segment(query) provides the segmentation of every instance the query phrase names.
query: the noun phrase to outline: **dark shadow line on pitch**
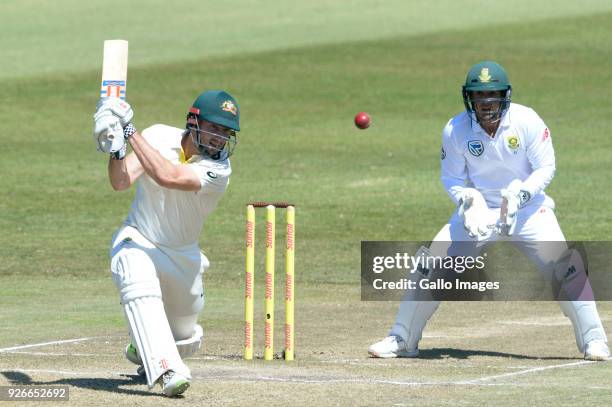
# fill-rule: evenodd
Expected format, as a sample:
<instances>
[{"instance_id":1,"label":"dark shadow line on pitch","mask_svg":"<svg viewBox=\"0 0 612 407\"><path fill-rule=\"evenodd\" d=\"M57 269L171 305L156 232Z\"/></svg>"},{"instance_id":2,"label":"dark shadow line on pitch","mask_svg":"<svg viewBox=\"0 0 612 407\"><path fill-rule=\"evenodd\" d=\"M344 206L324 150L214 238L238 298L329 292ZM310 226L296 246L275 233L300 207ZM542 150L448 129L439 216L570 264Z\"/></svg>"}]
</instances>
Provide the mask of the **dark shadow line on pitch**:
<instances>
[{"instance_id":1,"label":"dark shadow line on pitch","mask_svg":"<svg viewBox=\"0 0 612 407\"><path fill-rule=\"evenodd\" d=\"M445 359L449 358L456 359L468 359L471 357L493 357L526 360L576 360L583 359L580 357L544 356L535 356L510 353L493 351L461 349L451 348L432 348L430 349L424 349L420 350L418 358L421 359Z\"/></svg>"},{"instance_id":2,"label":"dark shadow line on pitch","mask_svg":"<svg viewBox=\"0 0 612 407\"><path fill-rule=\"evenodd\" d=\"M146 381L142 376L136 375L120 375L125 378L118 379L98 378L66 378L50 381L34 381L29 375L22 372L12 371L2 371L1 373L11 384L18 385L66 385L78 388L88 389L98 391L105 391L115 393L131 395L148 396L163 397L161 393L132 389L127 389L118 387L123 386L146 385Z\"/></svg>"}]
</instances>

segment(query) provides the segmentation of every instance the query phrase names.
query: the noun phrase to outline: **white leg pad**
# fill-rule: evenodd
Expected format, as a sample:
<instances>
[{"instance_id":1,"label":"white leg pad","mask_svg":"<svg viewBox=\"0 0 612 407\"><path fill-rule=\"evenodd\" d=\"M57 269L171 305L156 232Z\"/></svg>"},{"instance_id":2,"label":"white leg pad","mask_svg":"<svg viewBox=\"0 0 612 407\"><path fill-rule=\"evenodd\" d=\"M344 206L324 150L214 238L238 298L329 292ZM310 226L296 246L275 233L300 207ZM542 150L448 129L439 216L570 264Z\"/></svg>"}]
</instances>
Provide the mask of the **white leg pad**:
<instances>
[{"instance_id":1,"label":"white leg pad","mask_svg":"<svg viewBox=\"0 0 612 407\"><path fill-rule=\"evenodd\" d=\"M571 320L574 330L577 345L580 352L584 352L586 344L593 340L602 340L608 342L594 301L559 301L559 304L564 314Z\"/></svg>"},{"instance_id":2,"label":"white leg pad","mask_svg":"<svg viewBox=\"0 0 612 407\"><path fill-rule=\"evenodd\" d=\"M576 249L569 249L564 252L555 263L552 270L554 292L558 297L561 310L572 322L577 346L580 352L584 352L587 343L593 340L607 341L606 337L596 306L592 289L588 277L582 256ZM572 301L566 301L562 299L572 299Z\"/></svg>"},{"instance_id":3,"label":"white leg pad","mask_svg":"<svg viewBox=\"0 0 612 407\"><path fill-rule=\"evenodd\" d=\"M389 334L399 336L406 342L408 351L417 347L426 324L439 306L440 301L402 301L396 317L396 321Z\"/></svg>"},{"instance_id":4,"label":"white leg pad","mask_svg":"<svg viewBox=\"0 0 612 407\"><path fill-rule=\"evenodd\" d=\"M136 347L146 372L149 388L153 387L160 376L168 370L172 370L189 378L191 377L189 369L182 361L178 352L167 318L164 308L159 280L156 275L156 269L150 257L143 249L143 243L138 243L127 239L115 247L111 263L111 270L114 282L119 290L121 303L127 320L132 341Z\"/></svg>"},{"instance_id":5,"label":"white leg pad","mask_svg":"<svg viewBox=\"0 0 612 407\"><path fill-rule=\"evenodd\" d=\"M194 333L190 338L183 340L177 341L176 344L178 351L180 355L183 359L191 356L197 352L201 347L203 335L203 329L199 324L195 324L194 329Z\"/></svg>"},{"instance_id":6,"label":"white leg pad","mask_svg":"<svg viewBox=\"0 0 612 407\"><path fill-rule=\"evenodd\" d=\"M152 388L162 374L169 370L173 370L190 378L190 372L188 368L182 361L177 349L164 313L163 304L160 297L152 296L145 296L123 302L124 312L129 325L132 341L136 346L146 372L149 387Z\"/></svg>"},{"instance_id":7,"label":"white leg pad","mask_svg":"<svg viewBox=\"0 0 612 407\"><path fill-rule=\"evenodd\" d=\"M391 329L389 335L395 335L401 337L406 343L408 350L416 349L421 338L426 324L439 306L440 301L423 301L415 298L415 290L407 290L401 303L397 314L395 323ZM409 274L410 280L415 281L418 285L418 281L425 278L431 278L434 271L424 270ZM415 254L415 258L432 256L428 248L422 247Z\"/></svg>"}]
</instances>

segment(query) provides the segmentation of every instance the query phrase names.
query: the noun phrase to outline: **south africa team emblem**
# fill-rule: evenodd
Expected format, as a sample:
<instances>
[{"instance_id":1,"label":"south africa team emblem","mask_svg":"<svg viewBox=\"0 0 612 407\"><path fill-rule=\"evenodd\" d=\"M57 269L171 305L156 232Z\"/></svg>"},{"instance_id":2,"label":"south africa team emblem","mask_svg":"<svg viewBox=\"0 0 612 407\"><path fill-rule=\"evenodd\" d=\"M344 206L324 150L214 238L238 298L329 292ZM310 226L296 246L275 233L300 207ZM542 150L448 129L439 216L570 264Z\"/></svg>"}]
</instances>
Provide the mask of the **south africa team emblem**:
<instances>
[{"instance_id":1,"label":"south africa team emblem","mask_svg":"<svg viewBox=\"0 0 612 407\"><path fill-rule=\"evenodd\" d=\"M478 140L472 140L468 142L468 149L471 154L477 157L481 155L484 151L484 147L482 142Z\"/></svg>"},{"instance_id":2,"label":"south africa team emblem","mask_svg":"<svg viewBox=\"0 0 612 407\"><path fill-rule=\"evenodd\" d=\"M513 135L507 137L507 143L508 147L512 150L517 150L519 147L519 140L517 136Z\"/></svg>"}]
</instances>

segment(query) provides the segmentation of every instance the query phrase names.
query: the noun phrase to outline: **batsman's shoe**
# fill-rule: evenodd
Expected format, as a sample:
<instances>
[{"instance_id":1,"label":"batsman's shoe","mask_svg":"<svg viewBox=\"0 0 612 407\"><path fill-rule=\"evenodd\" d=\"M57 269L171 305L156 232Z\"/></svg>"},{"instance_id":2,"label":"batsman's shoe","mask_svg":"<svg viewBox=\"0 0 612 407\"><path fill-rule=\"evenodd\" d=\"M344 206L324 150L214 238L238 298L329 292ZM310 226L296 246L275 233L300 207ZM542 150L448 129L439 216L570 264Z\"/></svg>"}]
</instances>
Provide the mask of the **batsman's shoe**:
<instances>
[{"instance_id":1,"label":"batsman's shoe","mask_svg":"<svg viewBox=\"0 0 612 407\"><path fill-rule=\"evenodd\" d=\"M371 345L368 349L368 353L373 357L381 358L412 357L417 357L419 353L418 348L411 349L407 349L405 340L397 336L388 336L382 340Z\"/></svg>"},{"instance_id":2,"label":"batsman's shoe","mask_svg":"<svg viewBox=\"0 0 612 407\"><path fill-rule=\"evenodd\" d=\"M146 371L144 367L144 366L140 365L142 366L138 366L137 371L138 376L140 376L146 378Z\"/></svg>"},{"instance_id":3,"label":"batsman's shoe","mask_svg":"<svg viewBox=\"0 0 612 407\"><path fill-rule=\"evenodd\" d=\"M137 348L131 343L126 346L124 353L127 359L134 364L142 366L144 364L143 363L137 351Z\"/></svg>"},{"instance_id":4,"label":"batsman's shoe","mask_svg":"<svg viewBox=\"0 0 612 407\"><path fill-rule=\"evenodd\" d=\"M173 371L174 370L169 370L162 375L158 381L161 385L163 394L167 396L172 397L177 396L185 392L190 385L189 379L182 375Z\"/></svg>"},{"instance_id":5,"label":"batsman's shoe","mask_svg":"<svg viewBox=\"0 0 612 407\"><path fill-rule=\"evenodd\" d=\"M584 357L586 360L601 361L610 360L610 352L606 342L602 340L593 340L586 344Z\"/></svg>"}]
</instances>

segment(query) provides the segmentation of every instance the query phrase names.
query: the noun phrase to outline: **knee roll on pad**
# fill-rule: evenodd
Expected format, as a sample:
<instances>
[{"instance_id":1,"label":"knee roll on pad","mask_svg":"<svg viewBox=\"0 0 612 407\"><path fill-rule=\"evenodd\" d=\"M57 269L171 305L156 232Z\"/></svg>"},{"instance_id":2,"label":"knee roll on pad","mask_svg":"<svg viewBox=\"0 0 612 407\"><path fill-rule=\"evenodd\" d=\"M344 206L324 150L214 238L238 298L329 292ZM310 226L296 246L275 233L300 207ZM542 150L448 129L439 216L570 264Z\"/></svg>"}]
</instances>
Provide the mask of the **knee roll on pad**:
<instances>
[{"instance_id":1,"label":"knee roll on pad","mask_svg":"<svg viewBox=\"0 0 612 407\"><path fill-rule=\"evenodd\" d=\"M568 249L555 263L553 267L553 277L552 282L553 294L556 299L560 301L568 300L573 301L590 301L594 300L594 295L589 280L587 272L588 268L584 257L578 250L572 249Z\"/></svg>"},{"instance_id":2,"label":"knee roll on pad","mask_svg":"<svg viewBox=\"0 0 612 407\"><path fill-rule=\"evenodd\" d=\"M152 297L161 299L162 295L160 287L158 281L147 281L145 282L140 282L134 283L127 285L120 290L120 296L122 304L126 304L137 299L141 298Z\"/></svg>"},{"instance_id":3,"label":"knee roll on pad","mask_svg":"<svg viewBox=\"0 0 612 407\"><path fill-rule=\"evenodd\" d=\"M198 351L201 347L202 340L203 336L203 329L199 324L195 324L194 328L194 332L191 338L190 338L176 342L177 349L180 355L183 359L191 356Z\"/></svg>"}]
</instances>

